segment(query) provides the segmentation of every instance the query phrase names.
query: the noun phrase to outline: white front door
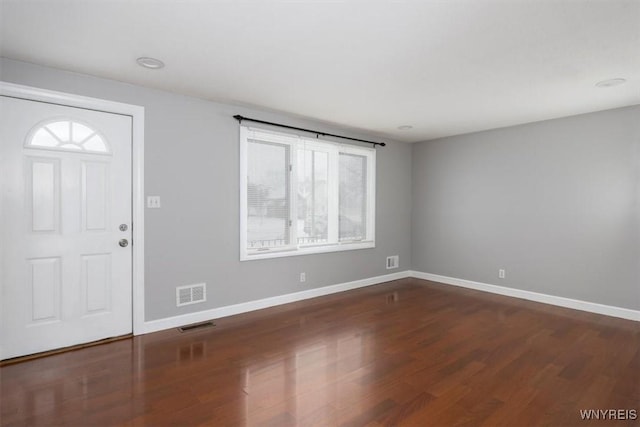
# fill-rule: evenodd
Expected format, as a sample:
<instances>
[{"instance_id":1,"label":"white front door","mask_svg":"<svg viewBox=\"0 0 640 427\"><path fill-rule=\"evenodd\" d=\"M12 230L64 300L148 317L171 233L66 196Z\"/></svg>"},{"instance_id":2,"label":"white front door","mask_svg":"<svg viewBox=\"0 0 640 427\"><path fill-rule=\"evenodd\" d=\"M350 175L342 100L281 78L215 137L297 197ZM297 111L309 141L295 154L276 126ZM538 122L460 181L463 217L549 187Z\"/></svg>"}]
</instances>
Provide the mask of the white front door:
<instances>
[{"instance_id":1,"label":"white front door","mask_svg":"<svg viewBox=\"0 0 640 427\"><path fill-rule=\"evenodd\" d=\"M132 332L132 268L131 233L132 221L131 152L132 120L129 116L2 96L0 100L0 140L1 242L0 247L1 269L1 291L0 360L126 334Z\"/></svg>"}]
</instances>

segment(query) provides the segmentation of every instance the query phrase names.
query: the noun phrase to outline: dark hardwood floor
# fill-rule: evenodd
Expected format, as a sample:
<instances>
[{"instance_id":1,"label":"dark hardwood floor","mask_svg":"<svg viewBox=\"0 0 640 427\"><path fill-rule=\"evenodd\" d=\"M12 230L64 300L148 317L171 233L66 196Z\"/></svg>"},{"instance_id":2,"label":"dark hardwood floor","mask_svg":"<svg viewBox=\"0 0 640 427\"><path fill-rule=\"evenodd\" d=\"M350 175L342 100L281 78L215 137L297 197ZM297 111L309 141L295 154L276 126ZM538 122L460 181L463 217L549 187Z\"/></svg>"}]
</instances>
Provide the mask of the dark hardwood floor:
<instances>
[{"instance_id":1,"label":"dark hardwood floor","mask_svg":"<svg viewBox=\"0 0 640 427\"><path fill-rule=\"evenodd\" d=\"M128 425L134 426L193 425L235 426L390 425L429 426L640 425L639 419L583 421L579 410L596 409L640 410L640 323L411 279L407 279L217 320L216 327L181 333L174 329L29 361L0 368L2 426L70 425L75 426Z\"/></svg>"}]
</instances>

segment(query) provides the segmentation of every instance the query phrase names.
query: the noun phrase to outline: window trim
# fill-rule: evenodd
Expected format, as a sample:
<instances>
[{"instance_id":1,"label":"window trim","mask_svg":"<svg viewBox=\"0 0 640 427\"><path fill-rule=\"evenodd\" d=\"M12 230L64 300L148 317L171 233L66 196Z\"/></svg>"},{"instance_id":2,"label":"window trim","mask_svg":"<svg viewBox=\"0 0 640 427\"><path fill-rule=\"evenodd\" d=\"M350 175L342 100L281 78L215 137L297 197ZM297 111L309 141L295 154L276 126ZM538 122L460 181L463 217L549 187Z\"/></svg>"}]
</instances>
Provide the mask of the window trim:
<instances>
[{"instance_id":1,"label":"window trim","mask_svg":"<svg viewBox=\"0 0 640 427\"><path fill-rule=\"evenodd\" d=\"M245 261L354 250L375 248L376 150L372 148L332 142L324 140L320 141L296 134L279 132L241 125L240 132L240 261ZM328 219L335 222L335 226L330 228L329 240L335 237L335 243L309 244L297 244L297 227L291 227L289 234L290 244L284 247L259 251L249 251L247 235L248 231L248 205L247 201L248 191L248 147L252 132L258 133L261 141L289 145L290 162L293 166L289 181L290 209L290 216L294 221L297 216L297 175L296 171L297 155L297 148L302 142L311 147L317 147L320 151L324 151L338 155L341 153L365 156L367 164L367 186L366 227L367 239L354 241L339 241L339 233L338 216ZM333 190L329 192L329 204L339 213L339 179L332 179ZM339 172L330 169L329 174Z\"/></svg>"}]
</instances>

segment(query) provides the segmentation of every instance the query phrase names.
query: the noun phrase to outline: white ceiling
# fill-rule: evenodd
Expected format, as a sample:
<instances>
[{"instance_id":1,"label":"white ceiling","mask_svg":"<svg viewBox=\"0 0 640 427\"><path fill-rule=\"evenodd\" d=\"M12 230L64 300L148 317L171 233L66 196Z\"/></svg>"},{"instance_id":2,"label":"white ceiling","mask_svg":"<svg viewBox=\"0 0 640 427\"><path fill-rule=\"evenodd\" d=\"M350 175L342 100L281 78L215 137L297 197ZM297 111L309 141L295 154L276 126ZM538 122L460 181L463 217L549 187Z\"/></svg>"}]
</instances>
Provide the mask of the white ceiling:
<instances>
[{"instance_id":1,"label":"white ceiling","mask_svg":"<svg viewBox=\"0 0 640 427\"><path fill-rule=\"evenodd\" d=\"M423 1L289 0L208 0L158 1L138 0L1 0L1 56L214 100L260 107L360 130L374 136L411 142L640 103L640 0L453 0ZM167 64L163 71L141 69L134 60L142 55L159 58ZM607 88L594 87L597 81L619 77L629 80L625 85ZM410 131L397 130L399 125L413 125Z\"/></svg>"}]
</instances>

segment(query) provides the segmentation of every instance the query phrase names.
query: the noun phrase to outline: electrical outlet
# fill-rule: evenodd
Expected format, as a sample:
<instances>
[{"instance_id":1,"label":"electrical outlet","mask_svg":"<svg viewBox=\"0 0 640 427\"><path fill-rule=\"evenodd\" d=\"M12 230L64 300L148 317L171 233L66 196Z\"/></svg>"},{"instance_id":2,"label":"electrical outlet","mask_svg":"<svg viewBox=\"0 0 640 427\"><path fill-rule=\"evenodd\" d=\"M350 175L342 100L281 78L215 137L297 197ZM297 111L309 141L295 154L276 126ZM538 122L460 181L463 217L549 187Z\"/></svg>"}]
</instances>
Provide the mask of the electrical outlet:
<instances>
[{"instance_id":1,"label":"electrical outlet","mask_svg":"<svg viewBox=\"0 0 640 427\"><path fill-rule=\"evenodd\" d=\"M161 207L160 196L147 196L147 208L159 208Z\"/></svg>"},{"instance_id":2,"label":"electrical outlet","mask_svg":"<svg viewBox=\"0 0 640 427\"><path fill-rule=\"evenodd\" d=\"M390 256L386 258L386 269L394 269L399 267L399 257L400 256L396 255L394 256Z\"/></svg>"},{"instance_id":3,"label":"electrical outlet","mask_svg":"<svg viewBox=\"0 0 640 427\"><path fill-rule=\"evenodd\" d=\"M303 272L301 273L300 274L300 282L302 283L306 281L306 274L307 273Z\"/></svg>"},{"instance_id":4,"label":"electrical outlet","mask_svg":"<svg viewBox=\"0 0 640 427\"><path fill-rule=\"evenodd\" d=\"M498 276L500 279L504 279L505 277L505 270L503 269L499 269Z\"/></svg>"}]
</instances>

